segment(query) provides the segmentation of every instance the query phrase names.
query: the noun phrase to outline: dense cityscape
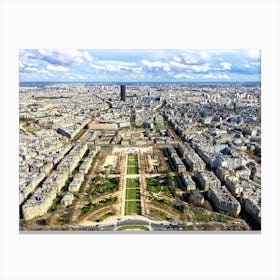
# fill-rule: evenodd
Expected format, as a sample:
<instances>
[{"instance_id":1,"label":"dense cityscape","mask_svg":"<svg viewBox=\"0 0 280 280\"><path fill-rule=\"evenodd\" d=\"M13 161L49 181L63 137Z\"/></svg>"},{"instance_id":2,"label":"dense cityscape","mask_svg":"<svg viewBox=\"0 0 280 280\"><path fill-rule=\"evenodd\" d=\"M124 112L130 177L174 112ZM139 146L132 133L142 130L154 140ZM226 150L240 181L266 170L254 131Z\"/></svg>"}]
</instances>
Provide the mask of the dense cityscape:
<instances>
[{"instance_id":1,"label":"dense cityscape","mask_svg":"<svg viewBox=\"0 0 280 280\"><path fill-rule=\"evenodd\" d=\"M20 230L115 231L132 230L155 231L184 231L261 230L261 89L258 83L55 83L24 83L20 84L19 107L20 122L19 167L20 172L19 192Z\"/></svg>"}]
</instances>

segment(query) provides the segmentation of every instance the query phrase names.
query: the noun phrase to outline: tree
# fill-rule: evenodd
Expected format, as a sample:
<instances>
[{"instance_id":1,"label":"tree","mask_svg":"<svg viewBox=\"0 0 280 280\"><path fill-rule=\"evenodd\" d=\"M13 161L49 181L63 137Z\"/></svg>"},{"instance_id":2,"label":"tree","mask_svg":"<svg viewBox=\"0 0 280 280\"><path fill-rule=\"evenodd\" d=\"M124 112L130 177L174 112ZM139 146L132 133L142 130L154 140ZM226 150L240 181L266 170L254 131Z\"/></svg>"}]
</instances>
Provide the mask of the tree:
<instances>
[{"instance_id":1,"label":"tree","mask_svg":"<svg viewBox=\"0 0 280 280\"><path fill-rule=\"evenodd\" d=\"M210 205L209 201L205 200L203 206L204 208L210 211L213 211L211 204Z\"/></svg>"}]
</instances>

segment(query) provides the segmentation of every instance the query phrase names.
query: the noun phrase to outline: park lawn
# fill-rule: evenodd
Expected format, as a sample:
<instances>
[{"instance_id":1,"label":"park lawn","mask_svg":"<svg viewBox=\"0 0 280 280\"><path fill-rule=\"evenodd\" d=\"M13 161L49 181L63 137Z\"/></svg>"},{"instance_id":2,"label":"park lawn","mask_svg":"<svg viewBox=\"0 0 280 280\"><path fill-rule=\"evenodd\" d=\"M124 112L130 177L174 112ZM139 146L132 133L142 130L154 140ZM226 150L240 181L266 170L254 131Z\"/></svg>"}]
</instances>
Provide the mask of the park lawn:
<instances>
[{"instance_id":1,"label":"park lawn","mask_svg":"<svg viewBox=\"0 0 280 280\"><path fill-rule=\"evenodd\" d=\"M127 189L132 188L139 188L139 179L137 178L127 178L126 181L126 187Z\"/></svg>"},{"instance_id":2,"label":"park lawn","mask_svg":"<svg viewBox=\"0 0 280 280\"><path fill-rule=\"evenodd\" d=\"M134 199L139 199L140 197L140 190L138 189L126 189L126 198L127 200Z\"/></svg>"},{"instance_id":3,"label":"park lawn","mask_svg":"<svg viewBox=\"0 0 280 280\"><path fill-rule=\"evenodd\" d=\"M127 174L138 174L138 156L136 155L128 155L127 166Z\"/></svg>"},{"instance_id":4,"label":"park lawn","mask_svg":"<svg viewBox=\"0 0 280 280\"><path fill-rule=\"evenodd\" d=\"M139 173L138 170L138 166L134 165L128 165L127 168L127 174L138 174Z\"/></svg>"},{"instance_id":5,"label":"park lawn","mask_svg":"<svg viewBox=\"0 0 280 280\"><path fill-rule=\"evenodd\" d=\"M128 159L136 159L139 157L135 154L128 154Z\"/></svg>"},{"instance_id":6,"label":"park lawn","mask_svg":"<svg viewBox=\"0 0 280 280\"><path fill-rule=\"evenodd\" d=\"M125 211L125 215L137 214L141 214L140 198L139 179L137 178L127 178L126 181L126 194Z\"/></svg>"},{"instance_id":7,"label":"park lawn","mask_svg":"<svg viewBox=\"0 0 280 280\"><path fill-rule=\"evenodd\" d=\"M128 155L127 170L127 174L138 174L138 156L136 155Z\"/></svg>"},{"instance_id":8,"label":"park lawn","mask_svg":"<svg viewBox=\"0 0 280 280\"><path fill-rule=\"evenodd\" d=\"M129 226L131 225L126 225L128 226L122 226L117 229L117 231L133 230L138 230L149 231L149 228L145 226L133 225Z\"/></svg>"},{"instance_id":9,"label":"park lawn","mask_svg":"<svg viewBox=\"0 0 280 280\"><path fill-rule=\"evenodd\" d=\"M138 162L136 161L128 161L128 164L126 165L131 166L137 166L138 168Z\"/></svg>"},{"instance_id":10,"label":"park lawn","mask_svg":"<svg viewBox=\"0 0 280 280\"><path fill-rule=\"evenodd\" d=\"M140 201L138 200L133 201L133 200L131 201L126 201L125 204L125 215L137 214L141 214L140 203Z\"/></svg>"},{"instance_id":11,"label":"park lawn","mask_svg":"<svg viewBox=\"0 0 280 280\"><path fill-rule=\"evenodd\" d=\"M136 164L138 161L137 157L133 158L128 158L128 163L131 164Z\"/></svg>"}]
</instances>

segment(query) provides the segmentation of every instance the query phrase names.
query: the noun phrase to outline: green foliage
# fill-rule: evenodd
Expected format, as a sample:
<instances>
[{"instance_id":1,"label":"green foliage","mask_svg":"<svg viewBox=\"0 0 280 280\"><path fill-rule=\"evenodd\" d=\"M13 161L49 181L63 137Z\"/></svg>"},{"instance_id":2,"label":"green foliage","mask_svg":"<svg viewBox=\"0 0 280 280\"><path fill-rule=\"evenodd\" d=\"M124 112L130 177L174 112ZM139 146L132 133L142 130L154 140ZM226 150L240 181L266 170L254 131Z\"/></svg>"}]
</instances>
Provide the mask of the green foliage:
<instances>
[{"instance_id":1,"label":"green foliage","mask_svg":"<svg viewBox=\"0 0 280 280\"><path fill-rule=\"evenodd\" d=\"M62 195L58 195L53 201L51 207L50 205L49 211L54 212L56 210L57 206L60 202L63 196Z\"/></svg>"},{"instance_id":2,"label":"green foliage","mask_svg":"<svg viewBox=\"0 0 280 280\"><path fill-rule=\"evenodd\" d=\"M96 222L100 222L110 216L112 216L116 214L116 212L115 211L111 211L102 216L97 219Z\"/></svg>"},{"instance_id":3,"label":"green foliage","mask_svg":"<svg viewBox=\"0 0 280 280\"><path fill-rule=\"evenodd\" d=\"M132 225L130 227L130 225L128 226L122 226L117 229L117 231L132 230L140 230L149 231L149 228L145 226L140 226L134 225L136 226Z\"/></svg>"},{"instance_id":4,"label":"green foliage","mask_svg":"<svg viewBox=\"0 0 280 280\"><path fill-rule=\"evenodd\" d=\"M203 205L203 209L204 208L210 211L213 211L212 207L209 201L205 200Z\"/></svg>"},{"instance_id":5,"label":"green foliage","mask_svg":"<svg viewBox=\"0 0 280 280\"><path fill-rule=\"evenodd\" d=\"M169 217L165 214L164 213L157 210L152 209L151 208L150 213L149 215L159 220L164 221L169 221L170 219L170 217Z\"/></svg>"},{"instance_id":6,"label":"green foliage","mask_svg":"<svg viewBox=\"0 0 280 280\"><path fill-rule=\"evenodd\" d=\"M207 215L199 212L193 211L194 214L197 221L200 222L208 222L210 221L210 217Z\"/></svg>"},{"instance_id":7,"label":"green foliage","mask_svg":"<svg viewBox=\"0 0 280 280\"><path fill-rule=\"evenodd\" d=\"M93 210L94 209L93 205L88 205L84 207L83 207L81 211L81 216L83 216L87 214Z\"/></svg>"},{"instance_id":8,"label":"green foliage","mask_svg":"<svg viewBox=\"0 0 280 280\"><path fill-rule=\"evenodd\" d=\"M106 194L107 193L111 193L117 191L119 188L119 179L117 178L110 178L106 179L100 176L97 176L94 181L94 182L90 184L89 191L89 193L95 196L100 195Z\"/></svg>"},{"instance_id":9,"label":"green foliage","mask_svg":"<svg viewBox=\"0 0 280 280\"><path fill-rule=\"evenodd\" d=\"M226 221L226 220L223 216L219 216L218 219L219 222L225 223Z\"/></svg>"},{"instance_id":10,"label":"green foliage","mask_svg":"<svg viewBox=\"0 0 280 280\"><path fill-rule=\"evenodd\" d=\"M113 204L117 201L117 197L112 197L99 201L99 203L93 204L89 204L82 208L80 216L84 216L92 212L105 206L107 206Z\"/></svg>"},{"instance_id":11,"label":"green foliage","mask_svg":"<svg viewBox=\"0 0 280 280\"><path fill-rule=\"evenodd\" d=\"M176 191L175 187L174 180L173 176L169 174L167 176L167 174L162 176L154 178L148 178L146 179L147 187L148 191L155 193L161 193L169 197L175 197L176 195Z\"/></svg>"},{"instance_id":12,"label":"green foliage","mask_svg":"<svg viewBox=\"0 0 280 280\"><path fill-rule=\"evenodd\" d=\"M130 128L130 126L125 126L127 127L123 127L118 130L129 130Z\"/></svg>"},{"instance_id":13,"label":"green foliage","mask_svg":"<svg viewBox=\"0 0 280 280\"><path fill-rule=\"evenodd\" d=\"M159 181L153 178L148 178L146 179L147 187L148 191L155 193L159 193L161 190L162 192L163 186L160 185Z\"/></svg>"}]
</instances>

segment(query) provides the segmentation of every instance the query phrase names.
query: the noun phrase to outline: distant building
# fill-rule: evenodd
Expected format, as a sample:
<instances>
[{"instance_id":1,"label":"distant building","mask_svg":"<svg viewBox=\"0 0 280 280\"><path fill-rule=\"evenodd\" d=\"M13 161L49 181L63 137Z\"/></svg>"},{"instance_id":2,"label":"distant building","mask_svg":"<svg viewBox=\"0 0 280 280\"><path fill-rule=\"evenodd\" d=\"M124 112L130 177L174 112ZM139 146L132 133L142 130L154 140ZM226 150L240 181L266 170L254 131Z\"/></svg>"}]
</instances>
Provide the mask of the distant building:
<instances>
[{"instance_id":1,"label":"distant building","mask_svg":"<svg viewBox=\"0 0 280 280\"><path fill-rule=\"evenodd\" d=\"M101 123L94 121L89 125L89 127L90 129L95 130L116 130L118 129L118 125L115 123Z\"/></svg>"},{"instance_id":2,"label":"distant building","mask_svg":"<svg viewBox=\"0 0 280 280\"><path fill-rule=\"evenodd\" d=\"M125 85L121 85L120 89L120 93L121 101L125 101L126 97L126 86Z\"/></svg>"}]
</instances>

